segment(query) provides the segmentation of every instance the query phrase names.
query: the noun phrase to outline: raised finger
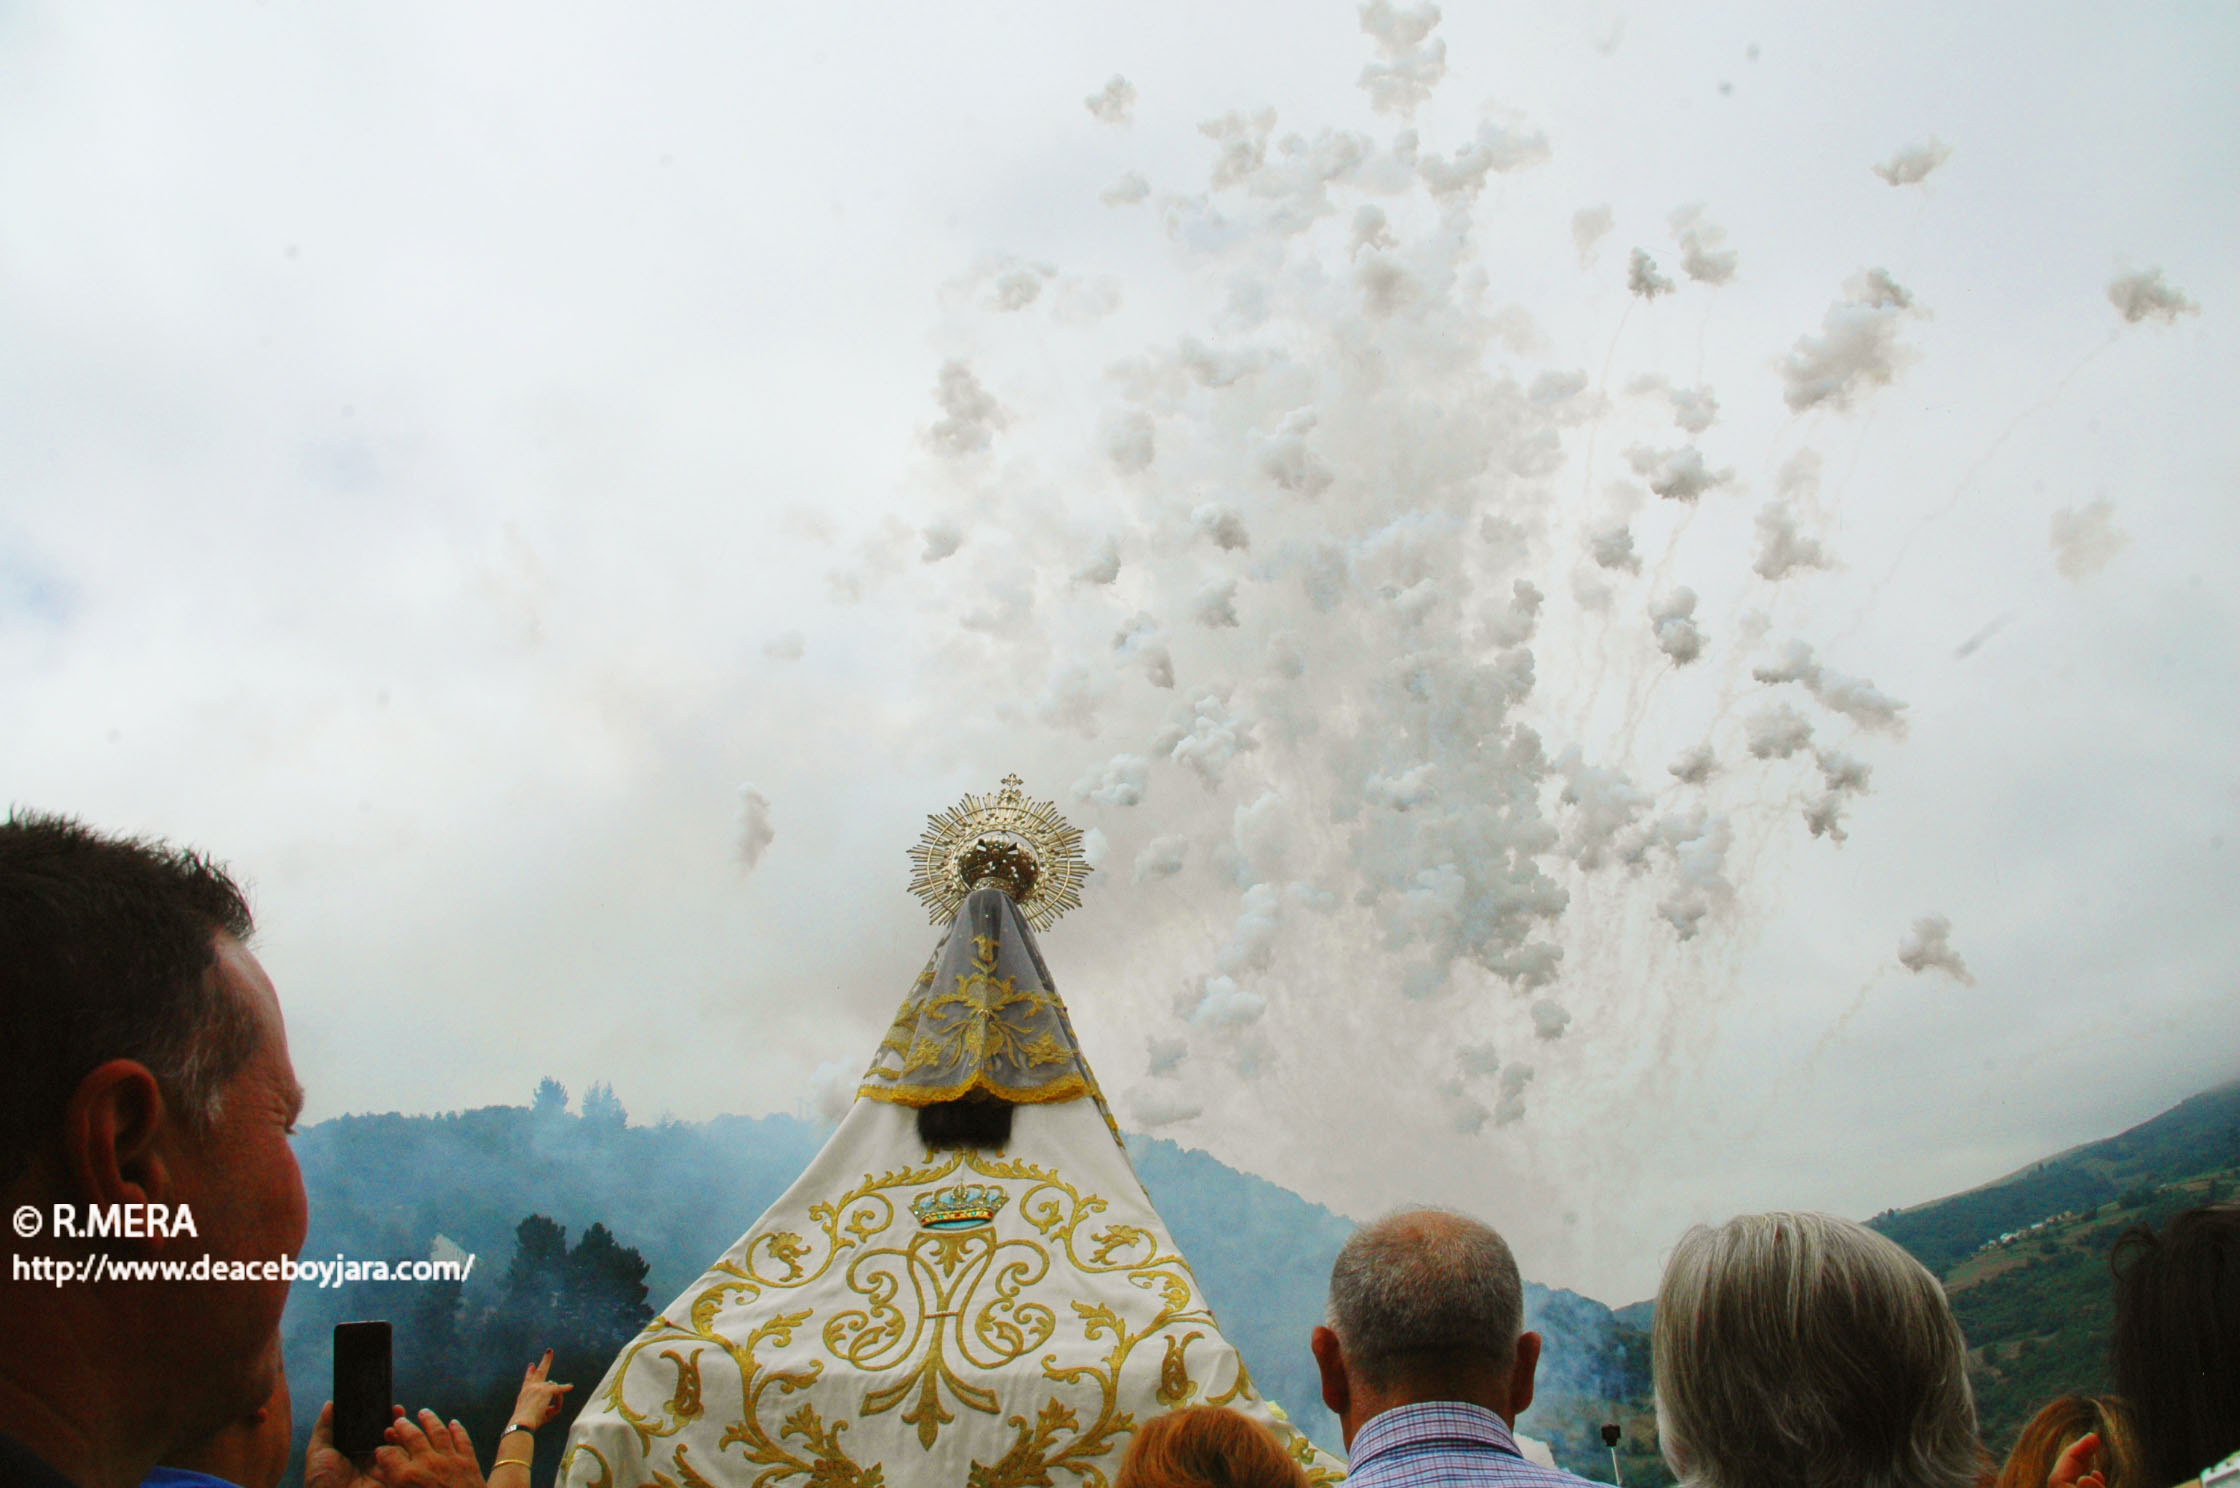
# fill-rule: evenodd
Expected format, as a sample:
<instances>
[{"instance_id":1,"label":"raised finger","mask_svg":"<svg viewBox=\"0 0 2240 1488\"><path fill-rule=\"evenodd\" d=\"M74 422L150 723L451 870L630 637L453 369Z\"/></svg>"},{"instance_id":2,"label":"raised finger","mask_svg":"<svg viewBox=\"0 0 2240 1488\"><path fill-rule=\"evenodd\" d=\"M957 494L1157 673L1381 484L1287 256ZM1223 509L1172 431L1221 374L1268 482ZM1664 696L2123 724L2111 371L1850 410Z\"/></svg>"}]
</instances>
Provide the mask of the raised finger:
<instances>
[{"instance_id":1,"label":"raised finger","mask_svg":"<svg viewBox=\"0 0 2240 1488\"><path fill-rule=\"evenodd\" d=\"M466 1427L459 1420L455 1419L450 1423L449 1430L454 1449L465 1456L471 1461L476 1460L473 1445Z\"/></svg>"},{"instance_id":2,"label":"raised finger","mask_svg":"<svg viewBox=\"0 0 2240 1488\"><path fill-rule=\"evenodd\" d=\"M390 1441L414 1457L426 1452L429 1446L425 1433L420 1426L403 1414L400 1407L398 1418L392 1421L387 1432Z\"/></svg>"}]
</instances>

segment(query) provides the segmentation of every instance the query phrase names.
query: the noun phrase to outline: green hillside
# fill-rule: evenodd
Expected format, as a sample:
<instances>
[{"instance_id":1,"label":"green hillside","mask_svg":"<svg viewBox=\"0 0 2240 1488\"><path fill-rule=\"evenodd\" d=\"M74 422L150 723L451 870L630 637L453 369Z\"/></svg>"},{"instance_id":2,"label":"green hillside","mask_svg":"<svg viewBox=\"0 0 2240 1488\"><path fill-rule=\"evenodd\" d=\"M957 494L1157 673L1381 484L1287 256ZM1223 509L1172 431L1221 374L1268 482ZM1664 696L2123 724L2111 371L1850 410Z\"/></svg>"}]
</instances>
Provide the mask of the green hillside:
<instances>
[{"instance_id":1,"label":"green hillside","mask_svg":"<svg viewBox=\"0 0 2240 1488\"><path fill-rule=\"evenodd\" d=\"M2158 1226L2183 1209L2240 1192L2240 1081L2198 1095L2122 1134L2070 1150L1975 1190L1875 1218L1870 1224L1904 1245L1942 1278L1971 1349L1971 1372L1985 1444L2002 1456L2034 1411L2060 1393L2108 1391L2106 1356L2113 1312L2108 1254L2118 1236L2137 1223Z\"/></svg>"}]
</instances>

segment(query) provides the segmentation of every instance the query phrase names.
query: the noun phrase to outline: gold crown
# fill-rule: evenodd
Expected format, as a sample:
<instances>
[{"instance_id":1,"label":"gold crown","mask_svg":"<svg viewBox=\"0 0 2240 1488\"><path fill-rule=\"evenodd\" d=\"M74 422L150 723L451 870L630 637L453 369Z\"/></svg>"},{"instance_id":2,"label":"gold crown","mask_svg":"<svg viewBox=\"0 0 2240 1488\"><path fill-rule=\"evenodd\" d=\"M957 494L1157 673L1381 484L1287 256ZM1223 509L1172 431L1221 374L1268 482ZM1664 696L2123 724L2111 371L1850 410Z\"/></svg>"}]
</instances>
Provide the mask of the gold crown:
<instances>
[{"instance_id":1,"label":"gold crown","mask_svg":"<svg viewBox=\"0 0 2240 1488\"><path fill-rule=\"evenodd\" d=\"M909 1206L923 1228L934 1230L957 1230L989 1224L1006 1203L1008 1196L1002 1189L993 1185L962 1184L946 1189L921 1194Z\"/></svg>"},{"instance_id":2,"label":"gold crown","mask_svg":"<svg viewBox=\"0 0 2240 1488\"><path fill-rule=\"evenodd\" d=\"M931 817L919 843L908 851L915 869L909 890L927 904L933 924L947 924L974 889L991 886L1005 890L1035 930L1043 930L1081 902L1079 888L1090 869L1080 857L1081 832L1067 823L1050 802L1028 800L1016 773L1005 777L996 796L966 795L958 806Z\"/></svg>"}]
</instances>

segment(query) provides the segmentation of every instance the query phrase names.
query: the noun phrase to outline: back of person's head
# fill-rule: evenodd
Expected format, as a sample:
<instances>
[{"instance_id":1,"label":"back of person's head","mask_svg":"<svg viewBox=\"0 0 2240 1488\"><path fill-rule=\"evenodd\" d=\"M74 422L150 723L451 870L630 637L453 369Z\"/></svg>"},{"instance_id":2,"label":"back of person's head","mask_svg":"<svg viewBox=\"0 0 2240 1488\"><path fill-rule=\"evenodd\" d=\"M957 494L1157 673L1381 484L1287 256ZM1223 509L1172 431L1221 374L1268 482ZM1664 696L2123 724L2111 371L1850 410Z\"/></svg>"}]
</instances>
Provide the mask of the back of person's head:
<instances>
[{"instance_id":1,"label":"back of person's head","mask_svg":"<svg viewBox=\"0 0 2240 1488\"><path fill-rule=\"evenodd\" d=\"M1435 1379L1481 1363L1505 1367L1513 1355L1523 1328L1523 1293L1517 1265L1506 1242L1492 1229L1463 1215L1433 1208L1397 1213L1356 1230L1334 1263L1329 1295L1328 1323L1340 1342L1348 1369L1366 1383L1382 1386L1409 1379Z\"/></svg>"},{"instance_id":2,"label":"back of person's head","mask_svg":"<svg viewBox=\"0 0 2240 1488\"><path fill-rule=\"evenodd\" d=\"M2144 1226L2132 1229L2119 1239L2110 1258L2116 1277L2111 1363L2116 1387L2131 1404L2144 1447L2150 1485L2188 1480L2240 1448L2240 1205L2227 1201L2177 1214L2158 1234Z\"/></svg>"},{"instance_id":3,"label":"back of person's head","mask_svg":"<svg viewBox=\"0 0 2240 1488\"><path fill-rule=\"evenodd\" d=\"M2065 1395L2049 1403L2024 1427L1997 1478L1993 1488L2044 1488L2055 1462L2068 1447L2087 1434L2098 1434L2100 1444L2090 1466L2100 1473L2106 1488L2148 1488L2140 1440L2125 1402L2120 1397Z\"/></svg>"},{"instance_id":4,"label":"back of person's head","mask_svg":"<svg viewBox=\"0 0 2240 1488\"><path fill-rule=\"evenodd\" d=\"M1152 1418L1137 1429L1125 1453L1113 1488L1306 1488L1307 1480L1302 1467L1290 1458L1267 1430L1238 1412L1222 1407L1190 1407Z\"/></svg>"},{"instance_id":5,"label":"back of person's head","mask_svg":"<svg viewBox=\"0 0 2240 1488\"><path fill-rule=\"evenodd\" d=\"M151 842L104 837L64 817L17 813L0 825L0 1048L7 1049L8 1075L0 1081L0 1186L15 1180L56 1129L72 1093L91 1070L114 1058L143 1064L191 1126L205 1128L216 1117L223 1085L255 1051L257 1033L253 1017L210 981L217 934L247 940L253 925L243 894L221 869L200 855Z\"/></svg>"},{"instance_id":6,"label":"back of person's head","mask_svg":"<svg viewBox=\"0 0 2240 1488\"><path fill-rule=\"evenodd\" d=\"M1824 1214L1779 1212L1739 1216L1716 1228L1697 1227L1682 1238L1668 1263L1655 1301L1652 1352L1663 1454L1684 1483L1729 1488L1970 1488L1982 1467L1962 1336L1937 1279L1894 1242L1853 1222Z\"/></svg>"}]
</instances>

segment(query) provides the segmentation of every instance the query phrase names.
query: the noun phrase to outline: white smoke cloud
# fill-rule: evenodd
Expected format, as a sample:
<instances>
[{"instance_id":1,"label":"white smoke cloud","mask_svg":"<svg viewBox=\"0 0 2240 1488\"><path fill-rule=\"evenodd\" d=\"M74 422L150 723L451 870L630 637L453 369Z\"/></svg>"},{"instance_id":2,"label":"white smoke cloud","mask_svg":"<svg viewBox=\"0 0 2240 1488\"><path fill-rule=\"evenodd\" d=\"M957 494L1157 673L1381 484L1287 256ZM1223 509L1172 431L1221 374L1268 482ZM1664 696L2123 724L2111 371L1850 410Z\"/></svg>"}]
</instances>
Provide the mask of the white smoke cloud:
<instances>
[{"instance_id":1,"label":"white smoke cloud","mask_svg":"<svg viewBox=\"0 0 2240 1488\"><path fill-rule=\"evenodd\" d=\"M1124 124L1131 121L1133 107L1137 98L1137 90L1123 75L1114 74L1100 91L1085 98L1084 105L1094 118L1105 124Z\"/></svg>"},{"instance_id":2,"label":"white smoke cloud","mask_svg":"<svg viewBox=\"0 0 2240 1488\"><path fill-rule=\"evenodd\" d=\"M1236 628L1240 623L1235 602L1239 582L1231 579L1212 582L1201 589L1190 604L1191 617L1196 623L1209 629Z\"/></svg>"},{"instance_id":3,"label":"white smoke cloud","mask_svg":"<svg viewBox=\"0 0 2240 1488\"><path fill-rule=\"evenodd\" d=\"M1531 1004L1530 1013L1536 1038L1546 1041L1553 1041L1561 1038L1572 1021L1570 1013L1553 1000L1543 998Z\"/></svg>"},{"instance_id":4,"label":"white smoke cloud","mask_svg":"<svg viewBox=\"0 0 2240 1488\"><path fill-rule=\"evenodd\" d=\"M954 554L964 541L964 532L955 522L943 521L928 526L922 531L923 545L921 561L929 564L941 561Z\"/></svg>"},{"instance_id":5,"label":"white smoke cloud","mask_svg":"<svg viewBox=\"0 0 2240 1488\"><path fill-rule=\"evenodd\" d=\"M1872 167L1874 173L1894 187L1918 183L1947 160L1952 152L1950 147L1933 136L1927 140L1907 145L1895 152L1888 162Z\"/></svg>"},{"instance_id":6,"label":"white smoke cloud","mask_svg":"<svg viewBox=\"0 0 2240 1488\"><path fill-rule=\"evenodd\" d=\"M1627 458L1634 471L1643 477L1657 496L1691 504L1707 491L1732 482L1736 473L1732 467L1714 471L1708 468L1699 449L1689 445L1669 450L1660 450L1646 446L1634 446L1627 451Z\"/></svg>"},{"instance_id":7,"label":"white smoke cloud","mask_svg":"<svg viewBox=\"0 0 2240 1488\"><path fill-rule=\"evenodd\" d=\"M1588 550L1594 562L1601 568L1638 573L1641 567L1641 560L1635 550L1633 534L1625 523L1620 522L1597 530L1588 536Z\"/></svg>"},{"instance_id":8,"label":"white smoke cloud","mask_svg":"<svg viewBox=\"0 0 2240 1488\"><path fill-rule=\"evenodd\" d=\"M1243 989L1229 975L1217 974L1204 979L1199 998L1190 1015L1191 1022L1214 1027L1241 1027L1258 1021L1268 1009L1266 999L1260 995Z\"/></svg>"},{"instance_id":9,"label":"white smoke cloud","mask_svg":"<svg viewBox=\"0 0 2240 1488\"><path fill-rule=\"evenodd\" d=\"M1523 1118L1526 1112L1523 1092L1536 1074L1531 1066L1511 1064L1503 1070L1499 1080L1499 1097L1493 1111L1493 1120L1497 1126L1508 1126Z\"/></svg>"},{"instance_id":10,"label":"white smoke cloud","mask_svg":"<svg viewBox=\"0 0 2240 1488\"><path fill-rule=\"evenodd\" d=\"M1488 174L1504 174L1544 164L1552 154L1545 132L1531 128L1514 113L1483 119L1474 138L1459 146L1451 158L1425 154L1418 160L1418 170L1434 197L1460 196L1467 201L1481 190Z\"/></svg>"},{"instance_id":11,"label":"white smoke cloud","mask_svg":"<svg viewBox=\"0 0 2240 1488\"><path fill-rule=\"evenodd\" d=\"M1932 914L1916 920L1910 932L1901 942L1898 952L1900 964L1917 975L1933 969L1943 972L1966 985L1973 985L1975 980L1962 958L1950 945L1951 924L1948 918L1940 914Z\"/></svg>"},{"instance_id":12,"label":"white smoke cloud","mask_svg":"<svg viewBox=\"0 0 2240 1488\"><path fill-rule=\"evenodd\" d=\"M1826 569L1832 563L1819 541L1802 534L1793 511L1777 502L1762 507L1756 518L1760 549L1753 564L1753 570L1768 581L1779 582L1801 569Z\"/></svg>"},{"instance_id":13,"label":"white smoke cloud","mask_svg":"<svg viewBox=\"0 0 2240 1488\"><path fill-rule=\"evenodd\" d=\"M1242 551L1251 547L1250 535L1235 507L1219 503L1207 503L1196 508L1192 515L1193 526L1222 551Z\"/></svg>"},{"instance_id":14,"label":"white smoke cloud","mask_svg":"<svg viewBox=\"0 0 2240 1488\"><path fill-rule=\"evenodd\" d=\"M1906 731L1905 704L1889 698L1870 682L1823 667L1807 642L1791 640L1773 663L1753 669L1753 679L1771 686L1794 682L1805 687L1822 705L1845 716L1870 731L1903 737Z\"/></svg>"},{"instance_id":15,"label":"white smoke cloud","mask_svg":"<svg viewBox=\"0 0 2240 1488\"><path fill-rule=\"evenodd\" d=\"M1180 1088L1162 1084L1149 1084L1136 1087L1129 1095L1126 1105L1132 1124L1139 1131L1150 1132L1194 1120L1203 1113L1203 1105Z\"/></svg>"},{"instance_id":16,"label":"white smoke cloud","mask_svg":"<svg viewBox=\"0 0 2240 1488\"><path fill-rule=\"evenodd\" d=\"M1657 647L1678 666L1684 666L1696 660L1704 649L1705 639L1693 616L1699 599L1692 589L1682 586L1651 602L1649 614Z\"/></svg>"},{"instance_id":17,"label":"white smoke cloud","mask_svg":"<svg viewBox=\"0 0 2240 1488\"><path fill-rule=\"evenodd\" d=\"M1074 796L1108 806L1131 807L1141 803L1148 787L1149 761L1141 755L1123 754L1113 757L1077 780L1072 787Z\"/></svg>"},{"instance_id":18,"label":"white smoke cloud","mask_svg":"<svg viewBox=\"0 0 2240 1488\"><path fill-rule=\"evenodd\" d=\"M772 636L762 647L764 656L772 660L792 662L800 660L805 652L805 639L800 631L789 629Z\"/></svg>"},{"instance_id":19,"label":"white smoke cloud","mask_svg":"<svg viewBox=\"0 0 2240 1488\"><path fill-rule=\"evenodd\" d=\"M2118 276L2107 285L2107 296L2127 323L2135 324L2147 319L2155 319L2167 324L2174 324L2179 315L2199 312L2200 306L2186 294L2166 282L2160 268L2156 267Z\"/></svg>"},{"instance_id":20,"label":"white smoke cloud","mask_svg":"<svg viewBox=\"0 0 2240 1488\"><path fill-rule=\"evenodd\" d=\"M944 416L928 429L929 442L941 453L958 457L986 451L994 433L1008 425L1008 414L982 384L969 365L956 359L944 364L938 378L936 397Z\"/></svg>"},{"instance_id":21,"label":"white smoke cloud","mask_svg":"<svg viewBox=\"0 0 2240 1488\"><path fill-rule=\"evenodd\" d=\"M845 1116L856 1098L863 1074L862 1065L838 1061L819 1063L810 1077L807 1101L813 1119L827 1125L837 1125Z\"/></svg>"},{"instance_id":22,"label":"white smoke cloud","mask_svg":"<svg viewBox=\"0 0 2240 1488\"><path fill-rule=\"evenodd\" d=\"M1074 571L1071 577L1072 584L1102 587L1111 585L1117 580L1121 566L1117 540L1109 536L1100 540L1088 561Z\"/></svg>"},{"instance_id":23,"label":"white smoke cloud","mask_svg":"<svg viewBox=\"0 0 2240 1488\"><path fill-rule=\"evenodd\" d=\"M1824 404L1845 411L1870 389L1888 385L1915 353L1897 340L1904 318L1923 315L1910 293L1879 268L1867 270L1849 284L1845 298L1832 305L1823 317L1821 334L1801 336L1782 364L1786 404L1798 413Z\"/></svg>"},{"instance_id":24,"label":"white smoke cloud","mask_svg":"<svg viewBox=\"0 0 2240 1488\"><path fill-rule=\"evenodd\" d=\"M1055 274L1048 266L1030 265L1014 265L1004 270L996 277L991 288L991 308L1001 312L1013 312L1024 310L1039 298L1044 282Z\"/></svg>"},{"instance_id":25,"label":"white smoke cloud","mask_svg":"<svg viewBox=\"0 0 2240 1488\"><path fill-rule=\"evenodd\" d=\"M734 832L734 840L737 859L744 873L751 875L774 840L775 832L771 817L771 801L753 786L743 785L738 788L739 801Z\"/></svg>"},{"instance_id":26,"label":"white smoke cloud","mask_svg":"<svg viewBox=\"0 0 2240 1488\"><path fill-rule=\"evenodd\" d=\"M1139 853L1133 864L1133 880L1138 883L1151 882L1170 878L1182 870L1188 855L1189 839L1179 834L1153 838Z\"/></svg>"},{"instance_id":27,"label":"white smoke cloud","mask_svg":"<svg viewBox=\"0 0 2240 1488\"><path fill-rule=\"evenodd\" d=\"M1091 827L1083 832L1081 849L1083 860L1091 869L1101 868L1108 858L1111 847L1110 840L1101 828Z\"/></svg>"},{"instance_id":28,"label":"white smoke cloud","mask_svg":"<svg viewBox=\"0 0 2240 1488\"><path fill-rule=\"evenodd\" d=\"M1671 762L1667 771L1684 785L1701 785L1706 783L1718 767L1715 751L1709 744L1699 744L1684 751Z\"/></svg>"},{"instance_id":29,"label":"white smoke cloud","mask_svg":"<svg viewBox=\"0 0 2240 1488\"><path fill-rule=\"evenodd\" d=\"M1675 287L1674 282L1659 271L1652 257L1644 250L1638 247L1633 250L1629 261L1628 286L1630 292L1646 300L1652 300L1660 295L1670 293Z\"/></svg>"},{"instance_id":30,"label":"white smoke cloud","mask_svg":"<svg viewBox=\"0 0 2240 1488\"><path fill-rule=\"evenodd\" d=\"M1110 187L1100 194L1100 201L1109 208L1141 203L1151 194L1149 180L1140 172L1130 171L1125 173Z\"/></svg>"},{"instance_id":31,"label":"white smoke cloud","mask_svg":"<svg viewBox=\"0 0 2240 1488\"><path fill-rule=\"evenodd\" d=\"M1777 703L1755 713L1746 720L1746 737L1751 754L1762 759L1786 759L1810 744L1812 729L1810 722L1789 705Z\"/></svg>"},{"instance_id":32,"label":"white smoke cloud","mask_svg":"<svg viewBox=\"0 0 2240 1488\"><path fill-rule=\"evenodd\" d=\"M2098 498L2080 509L2060 508L2053 513L2050 525L2050 540L2059 573L2077 583L2105 568L2128 543L2130 538L2115 525L2113 504L2105 498Z\"/></svg>"},{"instance_id":33,"label":"white smoke cloud","mask_svg":"<svg viewBox=\"0 0 2240 1488\"><path fill-rule=\"evenodd\" d=\"M1608 203L1579 209L1571 217L1571 234L1581 267L1587 265L1600 241L1612 231L1614 226L1614 215Z\"/></svg>"},{"instance_id":34,"label":"white smoke cloud","mask_svg":"<svg viewBox=\"0 0 2240 1488\"><path fill-rule=\"evenodd\" d=\"M1376 40L1380 57L1364 66L1358 81L1376 111L1408 117L1428 99L1445 75L1445 41L1430 36L1442 17L1438 6L1429 3L1403 8L1384 0L1372 0L1360 8L1361 30Z\"/></svg>"},{"instance_id":35,"label":"white smoke cloud","mask_svg":"<svg viewBox=\"0 0 2240 1488\"><path fill-rule=\"evenodd\" d=\"M1713 286L1724 285L1733 279L1738 266L1738 253L1724 246L1726 231L1704 218L1701 204L1691 204L1675 210L1669 219L1675 238L1682 250L1682 269L1689 278Z\"/></svg>"},{"instance_id":36,"label":"white smoke cloud","mask_svg":"<svg viewBox=\"0 0 2240 1488\"><path fill-rule=\"evenodd\" d=\"M1187 1059L1189 1052L1188 1040L1178 1037L1151 1036L1147 1041L1147 1073L1154 1078L1171 1077Z\"/></svg>"}]
</instances>

